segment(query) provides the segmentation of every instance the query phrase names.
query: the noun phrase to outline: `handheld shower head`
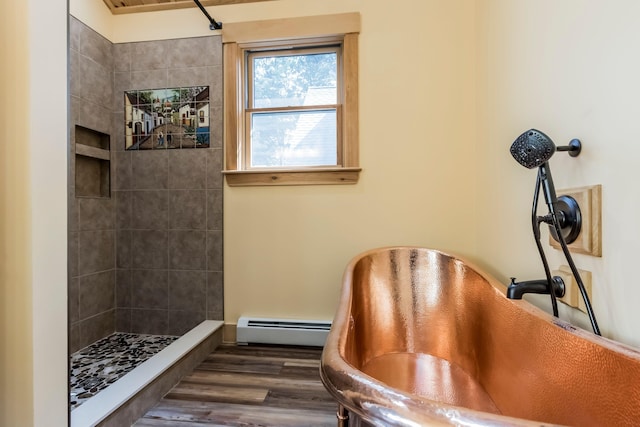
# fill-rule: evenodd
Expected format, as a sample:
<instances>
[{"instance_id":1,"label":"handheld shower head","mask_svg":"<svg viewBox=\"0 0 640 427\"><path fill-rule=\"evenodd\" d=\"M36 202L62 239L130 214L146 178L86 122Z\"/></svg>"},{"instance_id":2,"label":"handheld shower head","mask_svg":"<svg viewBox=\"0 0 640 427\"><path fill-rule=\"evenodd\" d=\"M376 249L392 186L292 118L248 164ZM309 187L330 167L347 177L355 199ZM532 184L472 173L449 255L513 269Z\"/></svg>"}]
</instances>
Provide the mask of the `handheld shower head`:
<instances>
[{"instance_id":1,"label":"handheld shower head","mask_svg":"<svg viewBox=\"0 0 640 427\"><path fill-rule=\"evenodd\" d=\"M540 166L549 160L556 151L556 147L552 140L544 133L535 129L531 129L521 134L511 145L510 151L515 160L523 166L530 169Z\"/></svg>"},{"instance_id":2,"label":"handheld shower head","mask_svg":"<svg viewBox=\"0 0 640 427\"><path fill-rule=\"evenodd\" d=\"M530 169L541 166L551 158L556 151L568 151L570 156L575 157L579 155L581 150L581 142L577 139L571 140L569 145L556 147L550 137L538 130L534 129L530 129L519 136L511 145L510 151L515 160L523 166Z\"/></svg>"}]
</instances>

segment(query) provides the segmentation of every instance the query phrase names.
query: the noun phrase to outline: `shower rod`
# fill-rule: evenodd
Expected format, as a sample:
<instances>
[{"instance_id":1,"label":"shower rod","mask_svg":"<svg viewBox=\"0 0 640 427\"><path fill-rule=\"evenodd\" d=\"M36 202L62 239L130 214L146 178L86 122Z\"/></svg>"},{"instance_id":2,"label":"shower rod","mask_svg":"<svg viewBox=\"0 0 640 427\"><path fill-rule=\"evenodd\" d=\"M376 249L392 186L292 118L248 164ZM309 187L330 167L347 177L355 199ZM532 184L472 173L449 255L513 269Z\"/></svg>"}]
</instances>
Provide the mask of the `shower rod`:
<instances>
[{"instance_id":1,"label":"shower rod","mask_svg":"<svg viewBox=\"0 0 640 427\"><path fill-rule=\"evenodd\" d=\"M209 20L210 24L209 28L212 30L218 30L222 29L222 23L217 21L213 18L211 16L206 10L199 0L194 0L195 3L200 9L207 18Z\"/></svg>"}]
</instances>

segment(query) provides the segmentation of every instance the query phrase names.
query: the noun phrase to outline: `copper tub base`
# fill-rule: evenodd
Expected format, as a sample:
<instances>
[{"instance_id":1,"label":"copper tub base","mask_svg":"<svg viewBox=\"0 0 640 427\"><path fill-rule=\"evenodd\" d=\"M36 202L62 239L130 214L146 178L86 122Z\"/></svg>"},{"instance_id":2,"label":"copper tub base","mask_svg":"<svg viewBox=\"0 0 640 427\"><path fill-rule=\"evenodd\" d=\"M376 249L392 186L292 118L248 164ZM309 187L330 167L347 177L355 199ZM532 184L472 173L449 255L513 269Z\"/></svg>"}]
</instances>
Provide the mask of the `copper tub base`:
<instances>
[{"instance_id":1,"label":"copper tub base","mask_svg":"<svg viewBox=\"0 0 640 427\"><path fill-rule=\"evenodd\" d=\"M325 386L341 405L338 411L339 426L423 426L427 425L504 426L572 425L577 426L631 426L640 424L640 351L574 327L545 313L523 300L507 300L505 286L463 259L425 248L397 247L373 250L356 257L346 268L340 302L323 354L320 373Z\"/></svg>"}]
</instances>

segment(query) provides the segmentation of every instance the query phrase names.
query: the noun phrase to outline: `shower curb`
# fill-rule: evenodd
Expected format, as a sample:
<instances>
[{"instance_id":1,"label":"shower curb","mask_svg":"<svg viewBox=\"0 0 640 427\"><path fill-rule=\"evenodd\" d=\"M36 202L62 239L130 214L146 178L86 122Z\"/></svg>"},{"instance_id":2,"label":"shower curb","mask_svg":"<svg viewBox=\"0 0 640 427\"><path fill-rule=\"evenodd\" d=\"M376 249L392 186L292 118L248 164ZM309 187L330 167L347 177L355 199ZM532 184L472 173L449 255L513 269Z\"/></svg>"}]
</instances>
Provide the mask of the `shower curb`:
<instances>
[{"instance_id":1,"label":"shower curb","mask_svg":"<svg viewBox=\"0 0 640 427\"><path fill-rule=\"evenodd\" d=\"M145 413L185 375L192 370L222 343L222 321L207 320L203 322L107 388L71 412L71 426L76 427L119 427L131 425Z\"/></svg>"}]
</instances>

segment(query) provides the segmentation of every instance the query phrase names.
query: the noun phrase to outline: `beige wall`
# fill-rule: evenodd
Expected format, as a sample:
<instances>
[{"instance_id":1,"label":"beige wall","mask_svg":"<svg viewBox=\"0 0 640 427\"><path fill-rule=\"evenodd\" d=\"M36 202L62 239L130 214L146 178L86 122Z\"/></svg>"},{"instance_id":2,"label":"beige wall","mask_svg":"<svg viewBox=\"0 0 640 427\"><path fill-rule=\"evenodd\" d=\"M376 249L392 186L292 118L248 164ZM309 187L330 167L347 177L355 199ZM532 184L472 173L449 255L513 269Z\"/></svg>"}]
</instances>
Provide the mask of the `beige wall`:
<instances>
[{"instance_id":1,"label":"beige wall","mask_svg":"<svg viewBox=\"0 0 640 427\"><path fill-rule=\"evenodd\" d=\"M636 190L637 128L640 64L636 52L640 29L636 24L640 8L635 0L600 2L595 0L537 1L486 0L480 3L460 1L399 1L391 8L383 1L285 0L263 5L216 8L217 18L228 22L263 18L354 11L362 13L361 85L362 180L357 186L260 189L226 189L226 219L227 320L233 323L239 314L281 315L295 317L331 317L345 261L360 250L386 244L419 244L470 254L503 279L513 274L523 278L540 277L540 266L527 224L534 172L522 169L508 156L508 145L521 131L534 126L542 128L560 144L576 136L584 140L586 151L576 160L558 155L551 161L558 187L603 184L603 258L575 256L579 266L594 271L594 305L604 333L639 347L640 338L634 328L640 319L635 304L640 295L633 277L634 256L639 250L637 223L640 202ZM65 153L59 146L66 139L65 92L64 1L58 0L0 3L3 42L0 54L2 77L0 176L1 285L0 422L4 425L66 425L66 286ZM154 14L126 18L90 15L75 0L70 3L75 15L116 42L208 33L193 25L204 18L194 10L173 15L160 36L151 24L170 16ZM28 115L8 114L16 110L29 111Z\"/></svg>"},{"instance_id":2,"label":"beige wall","mask_svg":"<svg viewBox=\"0 0 640 427\"><path fill-rule=\"evenodd\" d=\"M0 6L2 47L0 51L1 74L0 137L0 267L0 426L39 426L66 425L67 412L66 283L66 96L66 1L31 0L27 2L2 2Z\"/></svg>"},{"instance_id":3,"label":"beige wall","mask_svg":"<svg viewBox=\"0 0 640 427\"><path fill-rule=\"evenodd\" d=\"M583 153L575 160L559 152L550 162L557 189L602 183L603 193L603 258L575 255L577 266L593 272L593 304L603 334L640 347L638 302L640 298L640 289L635 278L636 257L640 252L640 192L636 184L640 179L637 163L640 158L639 129L640 58L638 52L640 4L634 0L599 1L595 0L538 1L486 0L479 12L479 87L478 106L479 162L487 166L480 175L481 204L479 208L479 252L485 264L505 280L512 274L522 279L544 276L532 238L528 219L536 173L519 166L509 155L508 149L512 141L524 130L535 127L548 134L559 145L566 145L571 138L580 138L584 145ZM549 249L552 269L561 263L560 251ZM542 304L550 306L546 297Z\"/></svg>"},{"instance_id":4,"label":"beige wall","mask_svg":"<svg viewBox=\"0 0 640 427\"><path fill-rule=\"evenodd\" d=\"M634 191L638 106L633 95L638 92L639 61L634 53L640 30L633 24L640 12L635 0L532 1L488 0L480 2L399 0L390 8L388 1L284 0L259 4L209 8L216 19L227 22L355 11L362 15L361 56L361 163L364 169L359 185L342 187L225 188L225 321L233 323L240 314L315 318L332 316L342 271L349 258L362 250L380 245L415 244L440 248L471 256L504 281L511 275L524 279L539 277L542 271L528 223L535 173L518 166L507 151L515 136L531 127L539 127L560 145L577 136L586 144L583 154L575 160L558 154L551 162L557 187L603 184L603 258L575 256L578 266L594 272L594 305L604 334L640 347L640 336L632 329L639 319L634 306L640 292L631 279L634 254L638 251L638 225L625 219L637 217L640 201ZM210 33L205 19L195 8L179 11L102 18L94 17L114 42L202 35ZM75 0L70 3L78 18L91 25L91 16L83 17ZM553 268L562 263L558 251L549 250ZM584 325L584 318L566 310L562 315Z\"/></svg>"},{"instance_id":5,"label":"beige wall","mask_svg":"<svg viewBox=\"0 0 640 427\"><path fill-rule=\"evenodd\" d=\"M319 186L264 188L225 188L225 321L234 324L241 315L331 319L334 313L343 270L350 258L362 251L377 246L404 244L431 246L470 255L475 253L474 221L475 199L472 183L468 181L476 167L473 154L475 93L474 66L474 4L463 0L442 2L402 0L389 9L387 1L328 0L321 2L306 0L283 0L274 2L211 8L212 16L223 22L244 21L358 11L362 18L362 33L360 38L361 164L363 171L359 184L352 186ZM109 38L118 42L210 34L207 21L197 9L116 16L106 25L99 14L85 14L71 2L71 13L90 25L93 18L102 28L111 28Z\"/></svg>"}]
</instances>

